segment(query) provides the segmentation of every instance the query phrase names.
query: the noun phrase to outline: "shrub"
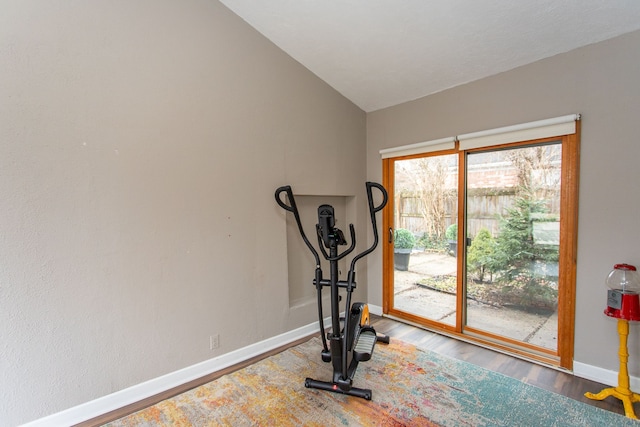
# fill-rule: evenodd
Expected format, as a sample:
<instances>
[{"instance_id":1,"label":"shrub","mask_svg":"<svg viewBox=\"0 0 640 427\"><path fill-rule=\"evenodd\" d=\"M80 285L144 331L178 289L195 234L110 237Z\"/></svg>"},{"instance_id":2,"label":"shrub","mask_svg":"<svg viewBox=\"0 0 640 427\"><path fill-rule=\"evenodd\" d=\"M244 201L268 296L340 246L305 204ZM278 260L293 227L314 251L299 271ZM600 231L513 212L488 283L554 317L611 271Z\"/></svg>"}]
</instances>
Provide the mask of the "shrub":
<instances>
[{"instance_id":1,"label":"shrub","mask_svg":"<svg viewBox=\"0 0 640 427\"><path fill-rule=\"evenodd\" d=\"M416 242L417 246L426 250L439 251L444 251L447 247L447 241L443 239L443 237L436 234L430 234L425 232Z\"/></svg>"},{"instance_id":2,"label":"shrub","mask_svg":"<svg viewBox=\"0 0 640 427\"><path fill-rule=\"evenodd\" d=\"M452 241L457 241L457 224L452 224L446 229L445 234L445 236L447 240Z\"/></svg>"},{"instance_id":3,"label":"shrub","mask_svg":"<svg viewBox=\"0 0 640 427\"><path fill-rule=\"evenodd\" d=\"M415 238L413 234L409 230L400 228L395 230L394 237L394 247L400 249L412 249L415 244Z\"/></svg>"},{"instance_id":4,"label":"shrub","mask_svg":"<svg viewBox=\"0 0 640 427\"><path fill-rule=\"evenodd\" d=\"M473 240L469 248L467 255L468 268L475 274L480 282L484 281L485 274L491 271L489 267L493 259L494 253L495 242L490 232L487 228L481 228Z\"/></svg>"}]
</instances>

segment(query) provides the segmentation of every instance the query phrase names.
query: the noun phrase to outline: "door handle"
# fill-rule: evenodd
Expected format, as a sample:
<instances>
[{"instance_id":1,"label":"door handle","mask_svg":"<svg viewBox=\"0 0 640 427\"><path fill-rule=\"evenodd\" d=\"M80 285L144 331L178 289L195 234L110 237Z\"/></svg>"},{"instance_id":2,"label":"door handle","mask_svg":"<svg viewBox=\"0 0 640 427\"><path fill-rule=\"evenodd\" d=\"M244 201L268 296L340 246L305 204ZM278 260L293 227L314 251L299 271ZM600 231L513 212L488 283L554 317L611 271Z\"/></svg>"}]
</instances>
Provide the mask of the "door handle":
<instances>
[{"instance_id":1,"label":"door handle","mask_svg":"<svg viewBox=\"0 0 640 427\"><path fill-rule=\"evenodd\" d=\"M392 227L389 227L388 232L388 241L389 243L393 243L393 231Z\"/></svg>"}]
</instances>

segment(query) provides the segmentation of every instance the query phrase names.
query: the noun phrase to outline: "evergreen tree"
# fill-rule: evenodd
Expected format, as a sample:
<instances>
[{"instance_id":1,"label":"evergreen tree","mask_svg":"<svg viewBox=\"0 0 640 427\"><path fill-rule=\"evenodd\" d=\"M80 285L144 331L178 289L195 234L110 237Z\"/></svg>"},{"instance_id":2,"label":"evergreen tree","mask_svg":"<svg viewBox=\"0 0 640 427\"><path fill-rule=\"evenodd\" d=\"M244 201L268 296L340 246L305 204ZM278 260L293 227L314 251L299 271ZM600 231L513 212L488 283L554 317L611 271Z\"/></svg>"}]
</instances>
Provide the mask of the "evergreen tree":
<instances>
[{"instance_id":1,"label":"evergreen tree","mask_svg":"<svg viewBox=\"0 0 640 427\"><path fill-rule=\"evenodd\" d=\"M532 217L537 214L546 212L543 200L534 200L525 193L516 197L514 206L507 211L507 215L501 219L500 232L496 239L495 254L489 266L494 272L501 271L501 279L510 280L517 275L523 273L528 276L532 276L531 267L532 261L543 256L542 250L534 248Z\"/></svg>"}]
</instances>

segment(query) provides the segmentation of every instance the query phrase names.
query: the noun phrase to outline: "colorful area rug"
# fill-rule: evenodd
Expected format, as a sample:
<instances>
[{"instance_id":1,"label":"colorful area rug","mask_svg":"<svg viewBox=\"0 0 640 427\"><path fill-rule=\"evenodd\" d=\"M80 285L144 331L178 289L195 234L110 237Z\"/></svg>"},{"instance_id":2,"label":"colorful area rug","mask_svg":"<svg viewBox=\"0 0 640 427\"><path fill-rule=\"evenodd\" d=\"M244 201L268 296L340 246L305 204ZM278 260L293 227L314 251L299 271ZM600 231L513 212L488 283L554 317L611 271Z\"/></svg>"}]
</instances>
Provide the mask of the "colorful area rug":
<instances>
[{"instance_id":1,"label":"colorful area rug","mask_svg":"<svg viewBox=\"0 0 640 427\"><path fill-rule=\"evenodd\" d=\"M130 426L522 426L530 427L569 426L600 426L640 427L640 422L546 391L494 372L395 340L388 346L380 344L376 347L371 361L359 365L354 382L354 386L373 389L372 401L303 387L305 377L329 381L332 375L331 364L321 362L319 338L314 339L245 368L107 425L111 427Z\"/></svg>"}]
</instances>

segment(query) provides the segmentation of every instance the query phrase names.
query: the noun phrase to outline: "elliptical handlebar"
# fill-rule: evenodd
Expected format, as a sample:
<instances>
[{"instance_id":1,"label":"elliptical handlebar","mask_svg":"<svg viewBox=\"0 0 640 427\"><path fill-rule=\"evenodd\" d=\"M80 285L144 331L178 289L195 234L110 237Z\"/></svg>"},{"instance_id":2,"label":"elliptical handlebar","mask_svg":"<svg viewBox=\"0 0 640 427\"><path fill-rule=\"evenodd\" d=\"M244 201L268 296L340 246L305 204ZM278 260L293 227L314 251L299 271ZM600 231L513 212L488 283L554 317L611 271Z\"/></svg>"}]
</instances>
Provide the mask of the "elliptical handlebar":
<instances>
[{"instance_id":1,"label":"elliptical handlebar","mask_svg":"<svg viewBox=\"0 0 640 427\"><path fill-rule=\"evenodd\" d=\"M318 243L320 248L323 255L327 261L337 261L343 258L354 250L356 245L356 240L355 229L352 223L348 226L350 228L351 244L349 248L342 253L336 256L337 257L332 257L328 254L327 254L323 244L322 238L318 232Z\"/></svg>"},{"instance_id":2,"label":"elliptical handlebar","mask_svg":"<svg viewBox=\"0 0 640 427\"><path fill-rule=\"evenodd\" d=\"M318 316L324 354L329 352L325 335L324 319L322 305L322 284L322 273L320 257L315 249L306 236L300 218L291 187L292 186L286 185L276 189L275 194L275 199L279 206L288 211L293 213L297 224L298 229L304 242L314 256L316 264L315 273L315 281L317 289L317 294ZM281 198L282 193L286 193L290 205L287 205Z\"/></svg>"},{"instance_id":3,"label":"elliptical handlebar","mask_svg":"<svg viewBox=\"0 0 640 427\"><path fill-rule=\"evenodd\" d=\"M351 263L350 271L354 271L355 264L358 260L372 252L377 247L379 240L375 214L386 206L388 199L388 194L385 188L380 184L373 182L366 182L366 188L370 217L374 238L373 245L363 252L355 256ZM303 240L313 255L316 261L316 266L320 267L320 258L318 253L305 234L300 218L291 187L288 185L277 188L275 192L275 199L279 206L288 211L293 213L300 233ZM319 246L325 258L329 261L333 261L341 259L354 250L356 245L355 232L353 224L350 224L351 245L347 250L335 257L328 256L319 239ZM383 197L382 201L378 206L374 206L373 194L372 189L377 188L381 193ZM286 193L290 205L287 205L282 199L282 193Z\"/></svg>"},{"instance_id":4,"label":"elliptical handlebar","mask_svg":"<svg viewBox=\"0 0 640 427\"><path fill-rule=\"evenodd\" d=\"M366 182L366 187L370 217L374 239L371 247L354 257L351 263L350 270L350 276L352 276L355 271L355 265L358 260L375 250L379 242L376 218L375 215L378 211L382 210L386 205L388 201L388 194L385 188L380 184L373 182ZM382 201L378 206L374 206L372 188L377 188L381 193L383 197ZM353 281L352 277L349 281Z\"/></svg>"},{"instance_id":5,"label":"elliptical handlebar","mask_svg":"<svg viewBox=\"0 0 640 427\"><path fill-rule=\"evenodd\" d=\"M349 291L351 289L355 281L355 266L357 261L372 252L378 246L378 234L375 214L386 206L388 199L388 194L382 185L372 182L366 182L366 189L369 209L374 238L372 245L368 249L357 255L352 259L347 279ZM372 188L376 187L382 194L383 199L379 206L374 206ZM342 378L347 378L348 366L346 358L342 360ZM344 326L345 331L350 330L350 316L346 315L345 317ZM346 307L351 307L351 291L347 292ZM342 341L342 351L345 355L347 351L347 340Z\"/></svg>"},{"instance_id":6,"label":"elliptical handlebar","mask_svg":"<svg viewBox=\"0 0 640 427\"><path fill-rule=\"evenodd\" d=\"M385 207L388 201L388 194L385 188L380 184L373 182L366 182L366 186L369 205L369 208L372 215ZM381 192L383 196L383 200L379 206L375 207L373 205L373 198L371 190L374 186L376 188Z\"/></svg>"},{"instance_id":7,"label":"elliptical handlebar","mask_svg":"<svg viewBox=\"0 0 640 427\"><path fill-rule=\"evenodd\" d=\"M320 259L318 253L305 235L293 194L291 187L288 185L277 188L275 192L275 198L280 207L288 211L293 213L300 233L303 240L312 253L315 259L316 264L316 268L320 268ZM288 199L291 205L288 205L282 200L281 195L282 193L286 193Z\"/></svg>"}]
</instances>

